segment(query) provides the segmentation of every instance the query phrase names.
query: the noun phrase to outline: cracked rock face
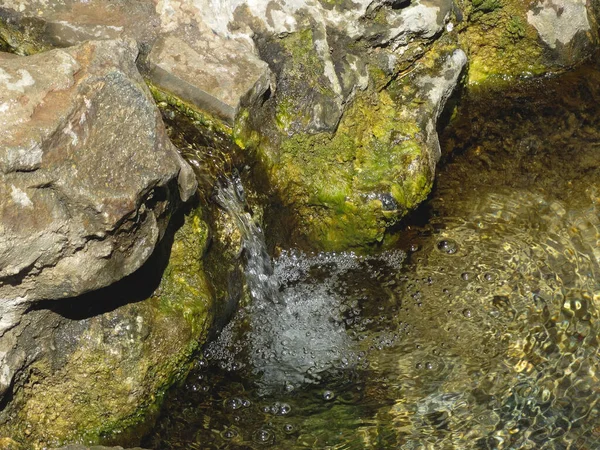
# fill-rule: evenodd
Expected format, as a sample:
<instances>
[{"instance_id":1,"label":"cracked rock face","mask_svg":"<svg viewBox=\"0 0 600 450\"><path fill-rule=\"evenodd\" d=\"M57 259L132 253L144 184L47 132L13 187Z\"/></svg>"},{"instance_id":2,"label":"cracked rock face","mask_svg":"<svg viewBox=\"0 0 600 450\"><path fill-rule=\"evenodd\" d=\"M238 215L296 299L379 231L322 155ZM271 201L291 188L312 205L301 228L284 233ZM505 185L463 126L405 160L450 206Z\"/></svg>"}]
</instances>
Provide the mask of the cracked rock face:
<instances>
[{"instance_id":1,"label":"cracked rock face","mask_svg":"<svg viewBox=\"0 0 600 450\"><path fill-rule=\"evenodd\" d=\"M174 202L187 199L195 192L196 182L190 167L183 161L167 138L159 113L134 64L138 49L131 42L109 41L91 42L64 50L58 49L26 57L0 54L0 122L3 131L0 139L0 336L17 322L20 314L36 300L72 297L108 285L133 272L148 258L165 228Z\"/></svg>"},{"instance_id":2,"label":"cracked rock face","mask_svg":"<svg viewBox=\"0 0 600 450\"><path fill-rule=\"evenodd\" d=\"M453 0L415 0L392 3L384 0L276 0L220 0L217 6L209 0L140 0L135 2L96 0L31 0L20 2L7 0L0 10L0 15L8 18L4 33L10 35L11 26L30 20L37 38L51 45L69 45L91 38L128 37L136 40L142 52L139 65L156 90L156 94L175 104L182 101L243 131L235 140L243 146L252 147L244 133L263 136L257 152L269 168L270 182L285 204L298 215L300 233L322 248L341 249L379 242L386 228L421 201L429 191L439 151L434 124L447 95L412 112L412 105L402 103L404 94L395 88L397 78L417 68L415 64L444 33L455 8ZM454 35L435 50L424 73L420 68L408 80L414 81L418 72L433 76L442 69L450 53L459 49ZM465 63L461 58L454 75L444 82L441 90L451 92ZM374 126L379 132L373 134L352 122ZM357 224L349 227L338 224L349 221Z\"/></svg>"}]
</instances>

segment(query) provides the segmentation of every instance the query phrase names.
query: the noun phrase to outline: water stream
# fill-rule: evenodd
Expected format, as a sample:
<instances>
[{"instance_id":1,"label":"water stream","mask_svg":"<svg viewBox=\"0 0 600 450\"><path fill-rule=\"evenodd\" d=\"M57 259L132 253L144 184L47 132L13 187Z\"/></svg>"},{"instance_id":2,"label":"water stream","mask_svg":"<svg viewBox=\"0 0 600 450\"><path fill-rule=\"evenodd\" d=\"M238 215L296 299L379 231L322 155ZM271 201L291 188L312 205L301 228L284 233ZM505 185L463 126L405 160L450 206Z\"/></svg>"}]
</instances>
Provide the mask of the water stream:
<instances>
[{"instance_id":1,"label":"water stream","mask_svg":"<svg viewBox=\"0 0 600 450\"><path fill-rule=\"evenodd\" d=\"M593 66L559 79L544 81L542 96L539 84L526 83L500 98L466 104L466 112L445 133L442 146L456 154L442 167L433 196L404 226L393 248L368 256L345 253L306 254L292 248L271 259L267 253L260 227L253 221L236 177L219 186L217 201L231 216L241 233L247 261L246 278L253 301L239 310L217 339L210 343L184 386L169 395L160 421L143 445L157 449L241 449L270 448L361 449L600 449L600 329L598 311L600 304L600 72Z\"/></svg>"}]
</instances>

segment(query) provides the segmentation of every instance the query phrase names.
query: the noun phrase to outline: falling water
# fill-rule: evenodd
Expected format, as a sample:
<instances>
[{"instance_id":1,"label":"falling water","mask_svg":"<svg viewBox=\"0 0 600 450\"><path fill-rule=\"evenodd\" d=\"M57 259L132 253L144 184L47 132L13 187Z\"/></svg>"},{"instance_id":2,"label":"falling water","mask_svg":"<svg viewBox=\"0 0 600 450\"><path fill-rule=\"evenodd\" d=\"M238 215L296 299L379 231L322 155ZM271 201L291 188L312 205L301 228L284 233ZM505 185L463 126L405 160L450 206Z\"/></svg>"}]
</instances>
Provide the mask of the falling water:
<instances>
[{"instance_id":1,"label":"falling water","mask_svg":"<svg viewBox=\"0 0 600 450\"><path fill-rule=\"evenodd\" d=\"M234 174L230 179L220 182L214 198L233 220L242 237L242 245L247 261L245 273L251 301L221 333L219 339L209 345L207 354L219 360L221 367L231 369L249 366L256 376L261 392L268 393L280 390L290 391L303 384L319 382L323 373L337 368L341 369L356 365L362 357L346 332L347 320L343 315L351 307L340 290L345 283L342 278L350 272L369 270L368 266L375 258L360 257L352 253L306 255L296 252L285 252L273 263L269 257L261 227L255 222L245 201L244 190L239 177ZM398 269L403 259L403 252L388 253L388 264ZM314 283L312 276L317 271L321 272L322 283ZM244 349L240 345L241 340L248 344ZM243 328L243 335L238 335Z\"/></svg>"},{"instance_id":2,"label":"falling water","mask_svg":"<svg viewBox=\"0 0 600 450\"><path fill-rule=\"evenodd\" d=\"M246 258L246 280L255 308L263 308L272 303L281 303L281 297L276 280L273 276L273 268L261 227L254 219L245 198L245 192L239 175L235 172L228 178L223 177L216 183L214 199L227 213L235 224L241 235L242 243L242 249Z\"/></svg>"}]
</instances>

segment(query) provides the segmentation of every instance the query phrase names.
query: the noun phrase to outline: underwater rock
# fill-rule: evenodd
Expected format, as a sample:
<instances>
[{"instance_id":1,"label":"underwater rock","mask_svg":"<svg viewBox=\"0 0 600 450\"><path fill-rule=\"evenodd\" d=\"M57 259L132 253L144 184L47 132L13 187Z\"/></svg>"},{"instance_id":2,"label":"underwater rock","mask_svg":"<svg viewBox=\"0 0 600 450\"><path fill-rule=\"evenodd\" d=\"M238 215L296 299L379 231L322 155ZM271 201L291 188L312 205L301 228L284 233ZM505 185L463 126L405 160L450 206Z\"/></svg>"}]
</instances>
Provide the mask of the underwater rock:
<instances>
[{"instance_id":1,"label":"underwater rock","mask_svg":"<svg viewBox=\"0 0 600 450\"><path fill-rule=\"evenodd\" d=\"M0 337L19 322L22 313L39 300L73 297L108 285L134 272L148 259L165 230L174 206L195 194L197 184L194 174L167 138L160 114L135 66L137 48L129 41L96 41L63 50L59 49L25 57L0 53L0 122L3 132L0 136L0 243ZM0 394L10 385L12 377L10 366L1 351Z\"/></svg>"},{"instance_id":2,"label":"underwater rock","mask_svg":"<svg viewBox=\"0 0 600 450\"><path fill-rule=\"evenodd\" d=\"M110 287L73 299L45 302L23 316L18 326L8 331L0 342L2 369L16 372L10 388L10 401L0 412L0 435L9 436L25 448L59 447L68 443L135 446L156 417L165 392L172 384L182 379L189 369L194 353L205 339L213 317L214 297L210 283L204 271L203 258L208 242L208 229L199 209L188 214L181 227L181 218L172 221L172 226L148 263L134 274Z\"/></svg>"}]
</instances>

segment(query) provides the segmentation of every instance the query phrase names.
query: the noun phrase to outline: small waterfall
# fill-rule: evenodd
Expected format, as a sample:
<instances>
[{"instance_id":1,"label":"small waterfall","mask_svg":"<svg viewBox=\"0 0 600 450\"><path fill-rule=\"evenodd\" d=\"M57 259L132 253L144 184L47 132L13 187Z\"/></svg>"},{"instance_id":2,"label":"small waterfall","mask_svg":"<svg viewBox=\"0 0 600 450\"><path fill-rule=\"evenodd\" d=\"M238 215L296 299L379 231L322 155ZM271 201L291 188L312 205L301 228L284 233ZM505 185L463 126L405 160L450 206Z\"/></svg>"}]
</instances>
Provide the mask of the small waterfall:
<instances>
[{"instance_id":1,"label":"small waterfall","mask_svg":"<svg viewBox=\"0 0 600 450\"><path fill-rule=\"evenodd\" d=\"M404 259L403 252L387 253L384 261L377 258L361 257L352 253L322 253L309 255L294 251L285 251L273 262L268 254L262 230L252 217L247 204L240 178L236 174L218 184L214 198L232 219L241 234L243 249L247 256L246 281L253 302L238 311L230 323L221 330L218 339L209 344L205 352L207 358L217 360L222 369L233 370L248 367L256 378L259 394L264 395L281 390L288 391L305 384L320 383L328 372L347 369L367 362L361 349L370 345L366 341L359 344L348 332L348 328L363 329L369 322L362 323L359 317L361 299L347 292L354 280L366 278L372 280L379 276L381 268L389 266L398 271ZM374 332L373 346L380 346L388 337Z\"/></svg>"},{"instance_id":2,"label":"small waterfall","mask_svg":"<svg viewBox=\"0 0 600 450\"><path fill-rule=\"evenodd\" d=\"M217 202L228 214L232 219L240 232L242 240L242 245L247 261L245 273L248 287L256 308L260 308L272 303L281 303L281 297L276 279L272 276L274 271L272 263L266 247L264 235L261 228L253 218L245 198L245 191L238 173L232 173L231 178L219 180L214 197Z\"/></svg>"}]
</instances>

